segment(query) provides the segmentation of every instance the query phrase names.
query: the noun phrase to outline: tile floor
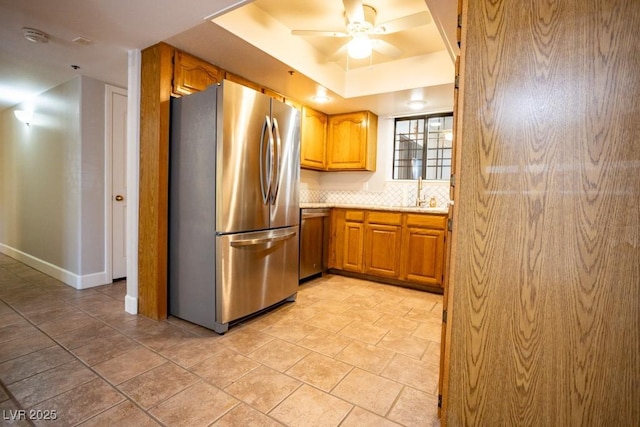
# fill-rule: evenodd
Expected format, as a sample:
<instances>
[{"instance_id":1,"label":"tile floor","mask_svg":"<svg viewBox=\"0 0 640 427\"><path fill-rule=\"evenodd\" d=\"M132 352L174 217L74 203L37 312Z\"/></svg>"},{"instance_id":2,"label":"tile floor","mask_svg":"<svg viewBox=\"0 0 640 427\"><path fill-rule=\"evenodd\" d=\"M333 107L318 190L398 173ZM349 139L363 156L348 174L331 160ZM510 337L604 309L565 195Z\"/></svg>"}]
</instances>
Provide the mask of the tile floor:
<instances>
[{"instance_id":1,"label":"tile floor","mask_svg":"<svg viewBox=\"0 0 640 427\"><path fill-rule=\"evenodd\" d=\"M175 318L159 322L123 312L124 282L78 291L0 253L0 425L167 426L439 426L436 405L442 296L328 274L301 286L296 303L288 303L233 328L223 336ZM56 420L15 420L26 415L50 416L55 412Z\"/></svg>"}]
</instances>

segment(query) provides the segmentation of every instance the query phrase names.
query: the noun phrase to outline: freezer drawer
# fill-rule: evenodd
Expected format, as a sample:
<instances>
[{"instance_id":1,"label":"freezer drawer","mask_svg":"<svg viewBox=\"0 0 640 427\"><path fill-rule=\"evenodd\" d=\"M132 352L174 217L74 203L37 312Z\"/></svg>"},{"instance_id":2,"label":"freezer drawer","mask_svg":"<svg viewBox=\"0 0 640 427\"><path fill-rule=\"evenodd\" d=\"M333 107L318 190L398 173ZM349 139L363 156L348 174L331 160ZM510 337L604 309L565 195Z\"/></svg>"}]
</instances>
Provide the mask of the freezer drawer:
<instances>
[{"instance_id":1,"label":"freezer drawer","mask_svg":"<svg viewBox=\"0 0 640 427\"><path fill-rule=\"evenodd\" d=\"M272 230L216 236L216 245L219 256L217 260L216 297L216 332L223 332L228 323L259 311L285 299L295 299L298 285L298 255L299 245L298 226Z\"/></svg>"}]
</instances>

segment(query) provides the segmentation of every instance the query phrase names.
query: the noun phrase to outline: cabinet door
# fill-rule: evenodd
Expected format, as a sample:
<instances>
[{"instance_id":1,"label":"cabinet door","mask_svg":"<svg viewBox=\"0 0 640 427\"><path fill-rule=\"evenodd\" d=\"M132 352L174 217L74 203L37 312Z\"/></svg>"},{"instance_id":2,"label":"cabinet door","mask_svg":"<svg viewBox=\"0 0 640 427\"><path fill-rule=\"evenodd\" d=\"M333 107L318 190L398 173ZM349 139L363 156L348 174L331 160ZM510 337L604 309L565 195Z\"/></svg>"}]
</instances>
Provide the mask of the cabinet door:
<instances>
[{"instance_id":1,"label":"cabinet door","mask_svg":"<svg viewBox=\"0 0 640 427\"><path fill-rule=\"evenodd\" d=\"M368 127L369 125L367 112L352 113L329 116L329 122L327 152L327 167L331 170L362 170L367 169L367 155Z\"/></svg>"},{"instance_id":2,"label":"cabinet door","mask_svg":"<svg viewBox=\"0 0 640 427\"><path fill-rule=\"evenodd\" d=\"M327 117L324 113L319 112L305 106L302 110L301 129L301 168L322 170L326 169L326 143Z\"/></svg>"},{"instance_id":3,"label":"cabinet door","mask_svg":"<svg viewBox=\"0 0 640 427\"><path fill-rule=\"evenodd\" d=\"M210 85L219 83L222 81L224 74L222 70L198 58L177 50L174 57L174 68L173 89L174 95L186 95L204 90Z\"/></svg>"},{"instance_id":4,"label":"cabinet door","mask_svg":"<svg viewBox=\"0 0 640 427\"><path fill-rule=\"evenodd\" d=\"M401 278L405 280L421 284L442 286L444 255L445 231L431 229L411 227L407 227L404 232L402 245L403 249L403 261L402 265Z\"/></svg>"},{"instance_id":5,"label":"cabinet door","mask_svg":"<svg viewBox=\"0 0 640 427\"><path fill-rule=\"evenodd\" d=\"M360 222L356 222L346 221L344 228L344 247L343 245L344 255L342 268L345 270L362 273L364 271L363 262L364 228L364 224Z\"/></svg>"},{"instance_id":6,"label":"cabinet door","mask_svg":"<svg viewBox=\"0 0 640 427\"><path fill-rule=\"evenodd\" d=\"M365 273L370 275L394 278L398 278L400 274L401 226L397 225L367 224L365 230Z\"/></svg>"}]
</instances>

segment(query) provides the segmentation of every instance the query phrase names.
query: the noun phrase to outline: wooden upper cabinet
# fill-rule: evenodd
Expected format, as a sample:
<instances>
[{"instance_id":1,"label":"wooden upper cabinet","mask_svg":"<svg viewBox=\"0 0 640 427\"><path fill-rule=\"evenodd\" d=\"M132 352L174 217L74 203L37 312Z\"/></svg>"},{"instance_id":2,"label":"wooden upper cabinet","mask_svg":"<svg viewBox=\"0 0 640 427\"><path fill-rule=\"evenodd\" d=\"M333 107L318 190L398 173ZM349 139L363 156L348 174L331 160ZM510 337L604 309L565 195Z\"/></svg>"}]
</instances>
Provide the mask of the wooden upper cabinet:
<instances>
[{"instance_id":1,"label":"wooden upper cabinet","mask_svg":"<svg viewBox=\"0 0 640 427\"><path fill-rule=\"evenodd\" d=\"M205 61L181 51L176 50L174 56L173 94L177 96L186 95L204 90L210 85L220 83L224 77L224 71Z\"/></svg>"},{"instance_id":2,"label":"wooden upper cabinet","mask_svg":"<svg viewBox=\"0 0 640 427\"><path fill-rule=\"evenodd\" d=\"M302 108L301 121L301 160L300 167L309 169L322 170L326 170L326 137L328 116L323 113L305 106Z\"/></svg>"},{"instance_id":3,"label":"wooden upper cabinet","mask_svg":"<svg viewBox=\"0 0 640 427\"><path fill-rule=\"evenodd\" d=\"M360 170L375 171L376 165L377 135L377 117L373 112L363 111L329 116L328 123L327 152L327 170Z\"/></svg>"}]
</instances>

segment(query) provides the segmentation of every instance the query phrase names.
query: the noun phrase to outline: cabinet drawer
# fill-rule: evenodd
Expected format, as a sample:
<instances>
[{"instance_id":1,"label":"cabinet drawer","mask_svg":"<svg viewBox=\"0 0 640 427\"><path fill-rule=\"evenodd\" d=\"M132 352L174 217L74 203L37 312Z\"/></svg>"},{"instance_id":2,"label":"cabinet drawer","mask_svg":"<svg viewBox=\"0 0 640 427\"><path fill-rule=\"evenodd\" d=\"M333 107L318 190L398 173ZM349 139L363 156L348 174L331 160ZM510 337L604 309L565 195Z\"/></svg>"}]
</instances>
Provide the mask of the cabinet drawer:
<instances>
[{"instance_id":1,"label":"cabinet drawer","mask_svg":"<svg viewBox=\"0 0 640 427\"><path fill-rule=\"evenodd\" d=\"M365 221L364 220L364 211L354 211L348 210L350 211L346 211L345 217L346 221L361 222Z\"/></svg>"},{"instance_id":2,"label":"cabinet drawer","mask_svg":"<svg viewBox=\"0 0 640 427\"><path fill-rule=\"evenodd\" d=\"M441 229L445 229L447 221L447 215L417 214L407 214L407 226L414 226L428 228Z\"/></svg>"},{"instance_id":3,"label":"cabinet drawer","mask_svg":"<svg viewBox=\"0 0 640 427\"><path fill-rule=\"evenodd\" d=\"M368 213L368 223L380 224L397 225L401 225L402 215L401 213L372 211Z\"/></svg>"}]
</instances>

